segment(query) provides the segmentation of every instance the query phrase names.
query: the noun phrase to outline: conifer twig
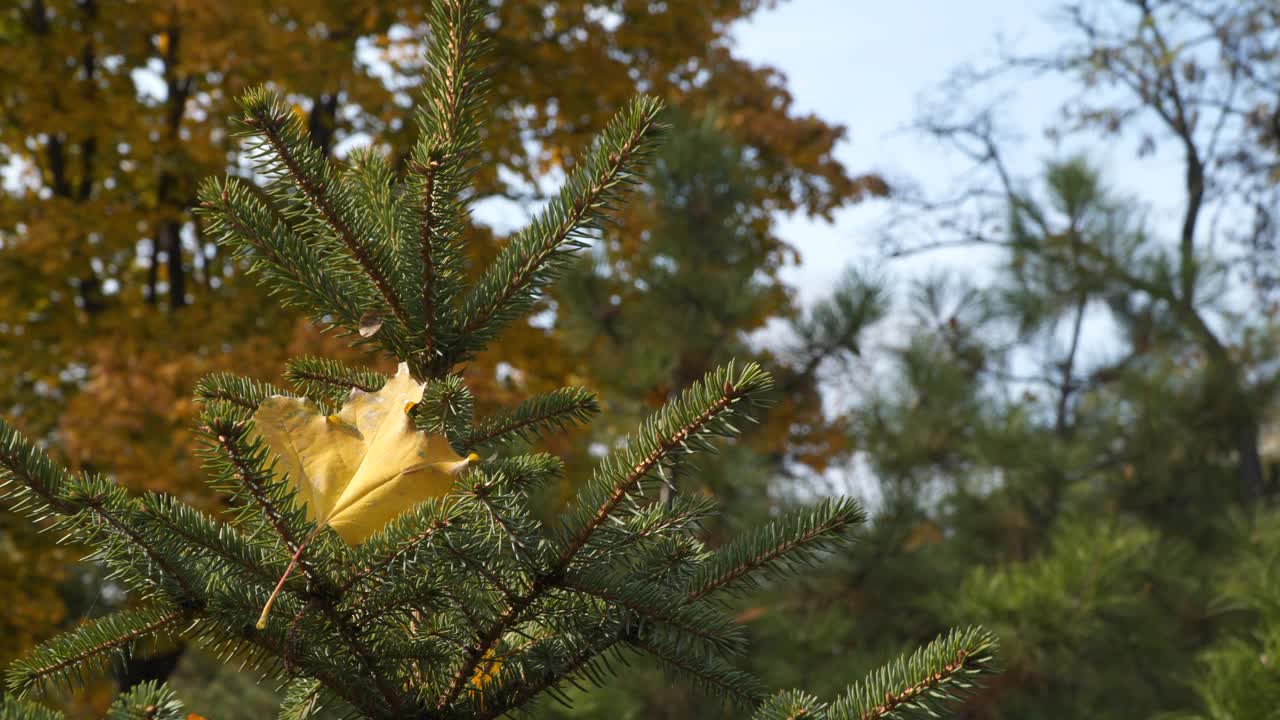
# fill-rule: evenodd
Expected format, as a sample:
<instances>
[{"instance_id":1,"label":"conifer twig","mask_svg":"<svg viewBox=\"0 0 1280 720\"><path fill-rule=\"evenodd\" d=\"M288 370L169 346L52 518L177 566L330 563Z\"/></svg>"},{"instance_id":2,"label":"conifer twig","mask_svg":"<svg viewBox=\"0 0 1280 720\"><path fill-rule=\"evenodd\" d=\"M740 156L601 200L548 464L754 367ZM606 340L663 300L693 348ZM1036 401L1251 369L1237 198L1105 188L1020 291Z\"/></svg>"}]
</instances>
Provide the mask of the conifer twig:
<instances>
[{"instance_id":1,"label":"conifer twig","mask_svg":"<svg viewBox=\"0 0 1280 720\"><path fill-rule=\"evenodd\" d=\"M438 160L432 159L417 168L422 177L420 235L419 239L421 266L422 309L424 328L423 357L426 363L431 364L435 361L437 328L435 301L435 291L437 270L433 257L433 234L437 220L435 213L434 194L436 190L436 176L441 164Z\"/></svg>"},{"instance_id":2,"label":"conifer twig","mask_svg":"<svg viewBox=\"0 0 1280 720\"><path fill-rule=\"evenodd\" d=\"M494 442L501 442L511 438L523 439L544 431L561 428L573 422L584 422L599 411L599 403L594 393L584 388L568 387L534 397L521 403L515 408L479 422L466 437L457 442L465 452Z\"/></svg>"},{"instance_id":3,"label":"conifer twig","mask_svg":"<svg viewBox=\"0 0 1280 720\"><path fill-rule=\"evenodd\" d=\"M583 165L572 174L560 193L531 225L509 242L465 299L461 313L464 319L457 334L469 344L462 351L473 350L492 338L502 324L524 310L542 281L554 274L570 242L585 228L598 221L617 185L628 178L631 169L648 149L661 104L653 98L640 98L618 113L602 135L603 140Z\"/></svg>"},{"instance_id":4,"label":"conifer twig","mask_svg":"<svg viewBox=\"0 0 1280 720\"><path fill-rule=\"evenodd\" d=\"M909 658L897 660L869 674L865 680L853 686L831 706L829 713L830 720L885 720L900 717L905 710L919 710L932 713L944 703L955 701L960 694L972 689L978 677L994 671L994 651L998 643L993 635L979 628L970 628L963 630L954 630L913 653Z\"/></svg>"},{"instance_id":5,"label":"conifer twig","mask_svg":"<svg viewBox=\"0 0 1280 720\"><path fill-rule=\"evenodd\" d=\"M306 170L304 159L298 157L280 131L278 115L269 111L272 107L271 100L258 104L250 103L250 116L245 120L246 124L262 133L296 185L318 211L335 234L356 260L369 278L379 290L380 295L402 327L407 329L411 327L397 292L379 264L375 263L364 244L338 211L328 194L328 184L325 178L316 176ZM328 163L324 158L317 158L315 162ZM296 118L291 117L284 122L297 122Z\"/></svg>"},{"instance_id":6,"label":"conifer twig","mask_svg":"<svg viewBox=\"0 0 1280 720\"><path fill-rule=\"evenodd\" d=\"M38 647L26 658L17 662L8 672L8 691L18 694L89 663L107 664L109 655L127 650L139 641L167 629L171 629L189 616L179 608L163 610L147 608L108 615L91 621L54 638Z\"/></svg>"},{"instance_id":7,"label":"conifer twig","mask_svg":"<svg viewBox=\"0 0 1280 720\"><path fill-rule=\"evenodd\" d=\"M811 553L866 519L865 511L852 500L823 501L817 508L805 508L786 518L772 522L760 529L736 539L720 550L712 561L706 564L691 584L686 601L695 602L706 596L739 583L762 568L774 567L783 570L779 565L789 560L794 564L804 562Z\"/></svg>"}]
</instances>

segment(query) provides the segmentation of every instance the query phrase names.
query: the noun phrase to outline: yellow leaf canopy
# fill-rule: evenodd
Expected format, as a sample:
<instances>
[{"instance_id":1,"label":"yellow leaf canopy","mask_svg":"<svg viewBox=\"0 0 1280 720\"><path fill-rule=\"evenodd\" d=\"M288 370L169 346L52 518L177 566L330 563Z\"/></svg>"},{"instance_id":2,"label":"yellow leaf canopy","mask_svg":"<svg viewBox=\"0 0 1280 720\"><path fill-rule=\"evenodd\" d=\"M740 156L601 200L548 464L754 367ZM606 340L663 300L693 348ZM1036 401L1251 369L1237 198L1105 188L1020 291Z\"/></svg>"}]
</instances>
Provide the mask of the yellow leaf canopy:
<instances>
[{"instance_id":1,"label":"yellow leaf canopy","mask_svg":"<svg viewBox=\"0 0 1280 720\"><path fill-rule=\"evenodd\" d=\"M422 399L424 385L413 380L403 362L395 375L378 392L368 393L355 388L338 414L325 416L311 400L278 396L267 399L254 414L255 430L278 459L277 472L283 471L297 491L298 500L306 505L308 517L331 528L350 545L361 543L402 512L420 502L448 494L456 474L477 456L464 458L453 451L445 437L416 430L407 412Z\"/></svg>"}]
</instances>

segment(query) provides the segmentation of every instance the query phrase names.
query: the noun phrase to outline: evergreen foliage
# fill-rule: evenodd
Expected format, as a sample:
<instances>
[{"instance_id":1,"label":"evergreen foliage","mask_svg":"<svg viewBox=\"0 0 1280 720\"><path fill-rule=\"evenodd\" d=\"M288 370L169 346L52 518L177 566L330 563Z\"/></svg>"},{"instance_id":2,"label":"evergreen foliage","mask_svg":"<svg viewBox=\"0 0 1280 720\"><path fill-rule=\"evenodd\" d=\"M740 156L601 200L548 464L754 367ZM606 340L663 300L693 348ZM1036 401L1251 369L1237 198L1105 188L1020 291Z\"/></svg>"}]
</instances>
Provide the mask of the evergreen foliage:
<instances>
[{"instance_id":1,"label":"evergreen foliage","mask_svg":"<svg viewBox=\"0 0 1280 720\"><path fill-rule=\"evenodd\" d=\"M1248 448L1266 444L1269 430L1256 424L1276 402L1275 319L1248 301L1228 268L1228 253L1204 235L1205 248L1183 256L1179 238L1162 233L1143 204L1114 189L1088 159L1064 156L1025 178L984 122L948 126L951 138L984 172L965 202L910 207L925 233L896 225L892 248L902 252L956 246L991 251L996 271L984 279L953 272L920 279L907 297L908 317L852 378L864 389L846 410L859 455L883 498L875 523L837 563L790 588L777 588L765 606L786 608L759 621L760 644L789 647L785 667L807 657L839 657L858 673L894 649L978 619L1000 637L1003 672L998 685L965 703L971 717L1044 719L1170 717L1267 717L1274 711L1275 467L1269 467L1255 497ZM860 287L839 288L828 305L848 308L796 329L818 339L855 314ZM820 695L843 679L826 671L805 684Z\"/></svg>"},{"instance_id":2,"label":"evergreen foliage","mask_svg":"<svg viewBox=\"0 0 1280 720\"><path fill-rule=\"evenodd\" d=\"M1243 552L1220 569L1221 590L1215 607L1218 613L1232 620L1233 629L1201 653L1193 683L1199 702L1198 712L1171 715L1169 720L1231 720L1235 718L1267 718L1275 716L1280 704L1280 678L1275 671L1280 652L1280 517L1272 510L1251 521L1237 516L1231 529L1237 536Z\"/></svg>"},{"instance_id":3,"label":"evergreen foliage","mask_svg":"<svg viewBox=\"0 0 1280 720\"><path fill-rule=\"evenodd\" d=\"M774 381L759 365L729 363L674 397L603 458L559 522L540 523L530 510L530 491L562 468L550 455L500 455L466 469L448 496L411 507L365 542L351 547L310 519L251 423L254 409L281 390L231 375L211 376L197 388L211 482L231 506L224 518L205 514L172 497L150 493L135 498L103 477L62 471L7 423L0 423L0 466L8 499L65 539L81 544L144 604L77 628L43 645L8 671L7 686L18 694L77 682L157 636L181 636L286 686L281 718L307 718L323 705L366 718L497 718L521 711L543 696L558 699L575 682L603 683L633 655L653 658L676 676L745 709L767 700L766 687L732 662L746 647L743 629L723 607L722 598L817 560L865 519L858 504L840 499L786 515L714 552L702 546L697 534L713 503L697 496L657 502L653 490L693 470L689 457L731 442L766 402ZM466 282L460 247L483 93L484 14L474 0L443 0L434 5L428 86L418 117L420 137L403 183L373 150L356 154L347 168L335 167L313 144L302 121L282 99L265 88L244 95L242 125L263 189L236 178L206 182L200 193L211 232L248 260L270 290L318 321L407 363L415 379L427 384L420 404L408 410L419 428L444 434L457 451L492 450L587 419L598 409L591 393L573 387L537 397L495 417L473 420L471 396L453 371L520 315L601 225L653 145L661 104L641 97L618 113L543 212L508 243L472 285ZM954 633L874 675L830 706L830 717L904 717L953 699L992 667L990 635L973 630ZM375 373L316 358L300 358L286 370L294 391L326 407L386 381ZM182 714L170 690L145 684L128 691L111 709L111 718L172 718ZM762 707L762 718L784 705L821 707L801 695L785 695ZM254 625L278 581L281 591L266 625ZM40 717L40 709L10 702L5 717Z\"/></svg>"}]
</instances>

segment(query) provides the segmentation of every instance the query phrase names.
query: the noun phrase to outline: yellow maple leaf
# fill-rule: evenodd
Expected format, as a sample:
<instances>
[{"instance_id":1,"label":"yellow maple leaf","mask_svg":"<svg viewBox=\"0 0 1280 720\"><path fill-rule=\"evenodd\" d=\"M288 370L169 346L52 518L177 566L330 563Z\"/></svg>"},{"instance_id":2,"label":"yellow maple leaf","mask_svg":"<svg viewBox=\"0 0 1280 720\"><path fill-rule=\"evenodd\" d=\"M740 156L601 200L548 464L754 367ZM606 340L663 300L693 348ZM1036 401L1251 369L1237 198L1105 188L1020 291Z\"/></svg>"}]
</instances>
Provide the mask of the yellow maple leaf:
<instances>
[{"instance_id":1,"label":"yellow maple leaf","mask_svg":"<svg viewBox=\"0 0 1280 720\"><path fill-rule=\"evenodd\" d=\"M361 543L414 504L447 494L457 473L477 458L474 454L465 459L455 453L444 436L425 433L415 428L407 412L421 400L424 386L410 378L406 364L401 364L398 373L377 392L369 393L355 389L338 414L325 416L312 401L279 396L267 399L254 414L255 429L278 459L277 470L283 470L306 506L309 519L329 526L350 545Z\"/></svg>"},{"instance_id":2,"label":"yellow maple leaf","mask_svg":"<svg viewBox=\"0 0 1280 720\"><path fill-rule=\"evenodd\" d=\"M379 391L371 393L355 389L337 414L325 416L313 401L276 395L264 401L253 415L254 429L277 459L277 472L284 472L310 517L319 527L330 526L347 544L358 545L413 505L448 493L458 472L478 458L474 453L463 459L450 446L445 436L418 431L408 413L421 400L425 385L413 380L403 362L396 373ZM263 627L272 601L268 602L259 625ZM303 550L299 546L294 562Z\"/></svg>"}]
</instances>

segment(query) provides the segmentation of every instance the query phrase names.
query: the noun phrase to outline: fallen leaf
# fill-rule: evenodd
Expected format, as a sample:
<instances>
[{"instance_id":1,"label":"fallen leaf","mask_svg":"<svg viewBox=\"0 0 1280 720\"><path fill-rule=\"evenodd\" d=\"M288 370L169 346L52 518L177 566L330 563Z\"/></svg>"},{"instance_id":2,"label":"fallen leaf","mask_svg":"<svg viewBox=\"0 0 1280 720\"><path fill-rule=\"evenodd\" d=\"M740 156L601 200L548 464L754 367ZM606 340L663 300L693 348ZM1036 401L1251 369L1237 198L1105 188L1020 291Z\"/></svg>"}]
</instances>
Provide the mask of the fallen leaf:
<instances>
[{"instance_id":1,"label":"fallen leaf","mask_svg":"<svg viewBox=\"0 0 1280 720\"><path fill-rule=\"evenodd\" d=\"M387 522L416 504L448 493L457 473L477 458L474 454L465 459L455 453L444 436L422 432L415 427L407 411L421 400L424 386L411 378L406 364L401 364L396 375L374 394L355 389L338 414L325 416L310 400L278 396L267 399L254 414L255 430L278 459L277 469L284 472L297 491L298 500L306 505L308 518L332 528L347 544L357 545L385 526Z\"/></svg>"}]
</instances>

